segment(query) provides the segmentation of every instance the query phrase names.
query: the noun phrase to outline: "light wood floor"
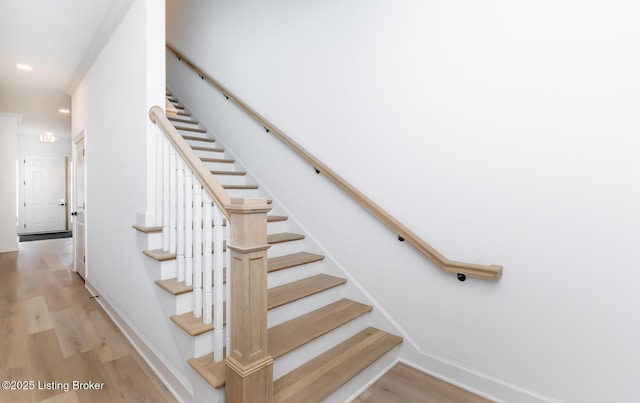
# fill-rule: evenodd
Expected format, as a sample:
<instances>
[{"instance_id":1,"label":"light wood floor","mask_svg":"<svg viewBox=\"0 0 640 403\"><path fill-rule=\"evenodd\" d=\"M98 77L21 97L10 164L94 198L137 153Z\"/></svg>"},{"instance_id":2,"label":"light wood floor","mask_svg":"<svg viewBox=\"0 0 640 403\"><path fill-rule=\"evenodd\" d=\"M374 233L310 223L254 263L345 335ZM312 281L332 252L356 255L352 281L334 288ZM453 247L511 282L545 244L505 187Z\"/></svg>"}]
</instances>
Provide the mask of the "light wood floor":
<instances>
[{"instance_id":1,"label":"light wood floor","mask_svg":"<svg viewBox=\"0 0 640 403\"><path fill-rule=\"evenodd\" d=\"M0 402L172 402L176 401L152 372L84 287L82 279L70 270L73 255L71 238L20 243L19 252L0 253L0 381L8 381L11 387L22 386L24 390L5 390L6 382L0 387ZM89 387L89 382L97 383L98 390L74 389L74 381Z\"/></svg>"},{"instance_id":2,"label":"light wood floor","mask_svg":"<svg viewBox=\"0 0 640 403\"><path fill-rule=\"evenodd\" d=\"M486 403L490 401L413 368L402 363L398 363L388 372L368 389L355 399L353 403Z\"/></svg>"}]
</instances>

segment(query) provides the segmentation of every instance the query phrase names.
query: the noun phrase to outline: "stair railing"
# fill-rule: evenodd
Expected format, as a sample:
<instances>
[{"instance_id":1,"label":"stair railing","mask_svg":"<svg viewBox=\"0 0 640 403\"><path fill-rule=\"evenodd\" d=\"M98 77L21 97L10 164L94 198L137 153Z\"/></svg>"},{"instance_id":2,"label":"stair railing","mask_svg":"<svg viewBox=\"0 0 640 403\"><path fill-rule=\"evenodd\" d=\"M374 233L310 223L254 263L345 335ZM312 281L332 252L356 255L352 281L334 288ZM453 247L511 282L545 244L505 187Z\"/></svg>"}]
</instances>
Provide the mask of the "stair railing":
<instances>
[{"instance_id":1,"label":"stair railing","mask_svg":"<svg viewBox=\"0 0 640 403\"><path fill-rule=\"evenodd\" d=\"M323 174L358 203L391 229L398 237L399 241L406 241L437 265L441 269L447 272L456 273L459 280L464 281L467 275L490 279L499 279L502 274L503 267L499 265L487 265L468 263L449 260L407 227L401 223L381 207L353 186L269 121L248 105L219 82L207 74L192 61L168 43L167 48L201 77L222 93L227 99L233 101L250 116L260 123L266 130L274 135L292 150L308 162L317 172Z\"/></svg>"},{"instance_id":2,"label":"stair railing","mask_svg":"<svg viewBox=\"0 0 640 403\"><path fill-rule=\"evenodd\" d=\"M240 397L251 391L262 390L265 394L255 397L260 401L272 401L272 359L267 352L267 230L267 213L271 208L264 198L232 199L169 121L158 105L149 110L150 119L157 125L156 148L156 225L162 227L163 251L176 256L177 280L193 287L193 316L201 319L204 325L213 325L213 358L215 362L226 361L226 394L228 401L245 401ZM255 384L270 385L266 388L257 388Z\"/></svg>"}]
</instances>

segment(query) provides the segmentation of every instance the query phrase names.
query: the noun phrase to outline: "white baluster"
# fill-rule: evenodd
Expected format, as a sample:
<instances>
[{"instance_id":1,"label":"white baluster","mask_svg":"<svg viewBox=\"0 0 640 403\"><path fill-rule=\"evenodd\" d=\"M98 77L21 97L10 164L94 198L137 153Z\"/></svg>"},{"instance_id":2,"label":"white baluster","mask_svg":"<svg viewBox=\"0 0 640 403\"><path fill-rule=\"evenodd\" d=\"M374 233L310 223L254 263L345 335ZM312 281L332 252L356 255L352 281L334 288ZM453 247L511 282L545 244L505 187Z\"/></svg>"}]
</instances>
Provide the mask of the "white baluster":
<instances>
[{"instance_id":1,"label":"white baluster","mask_svg":"<svg viewBox=\"0 0 640 403\"><path fill-rule=\"evenodd\" d=\"M184 165L182 158L178 158L177 163L177 221L176 225L177 233L176 258L178 271L177 272L177 279L180 283L185 281L185 210L187 208L185 204Z\"/></svg>"},{"instance_id":2,"label":"white baluster","mask_svg":"<svg viewBox=\"0 0 640 403\"><path fill-rule=\"evenodd\" d=\"M163 210L162 214L163 216L162 220L163 230L162 232L163 236L163 251L169 251L170 243L169 227L170 205L170 191L169 184L170 179L169 145L166 139L163 145Z\"/></svg>"},{"instance_id":3,"label":"white baluster","mask_svg":"<svg viewBox=\"0 0 640 403\"><path fill-rule=\"evenodd\" d=\"M184 171L185 191L185 270L185 284L189 286L193 285L193 215L193 175L191 170L186 166Z\"/></svg>"},{"instance_id":4,"label":"white baluster","mask_svg":"<svg viewBox=\"0 0 640 403\"><path fill-rule=\"evenodd\" d=\"M165 137L161 130L157 127L156 146L156 203L155 220L156 226L162 226L163 206L163 152Z\"/></svg>"},{"instance_id":5,"label":"white baluster","mask_svg":"<svg viewBox=\"0 0 640 403\"><path fill-rule=\"evenodd\" d=\"M193 201L194 205L193 212L193 242L194 246L193 251L193 266L194 277L193 284L194 306L194 316L198 318L202 317L202 310L203 306L202 302L202 276L203 272L202 261L202 186L196 177L194 176L193 181L194 185L193 190Z\"/></svg>"},{"instance_id":6,"label":"white baluster","mask_svg":"<svg viewBox=\"0 0 640 403\"><path fill-rule=\"evenodd\" d=\"M169 245L169 253L176 253L176 246L177 232L176 228L177 220L177 159L175 148L170 147L169 154L170 163L169 174L170 174L169 181L169 187L170 191L169 200L170 205L169 212L170 213L169 220L169 236L170 240Z\"/></svg>"},{"instance_id":7,"label":"white baluster","mask_svg":"<svg viewBox=\"0 0 640 403\"><path fill-rule=\"evenodd\" d=\"M225 287L223 279L224 273L224 238L223 215L217 204L213 206L213 226L214 238L213 265L214 299L213 304L215 312L213 316L214 322L214 348L213 353L214 361L217 362L224 360L223 354L225 341L224 332L224 295Z\"/></svg>"},{"instance_id":8,"label":"white baluster","mask_svg":"<svg viewBox=\"0 0 640 403\"><path fill-rule=\"evenodd\" d=\"M212 262L212 245L213 241L212 218L212 201L211 197L207 192L203 192L203 324L211 324L213 316L212 307L213 302L212 297L212 271L213 267Z\"/></svg>"}]
</instances>

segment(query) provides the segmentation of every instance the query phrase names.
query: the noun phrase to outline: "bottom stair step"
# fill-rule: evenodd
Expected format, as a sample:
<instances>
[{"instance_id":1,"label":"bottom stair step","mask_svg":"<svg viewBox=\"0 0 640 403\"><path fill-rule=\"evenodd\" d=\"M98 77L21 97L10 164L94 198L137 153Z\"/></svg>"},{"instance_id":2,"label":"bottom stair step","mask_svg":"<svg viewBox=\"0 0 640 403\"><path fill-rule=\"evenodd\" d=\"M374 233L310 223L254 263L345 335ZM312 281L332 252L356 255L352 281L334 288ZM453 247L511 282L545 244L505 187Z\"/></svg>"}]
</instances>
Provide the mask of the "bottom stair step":
<instances>
[{"instance_id":1,"label":"bottom stair step","mask_svg":"<svg viewBox=\"0 0 640 403\"><path fill-rule=\"evenodd\" d=\"M225 364L224 360L216 363L213 359L213 352L200 357L188 359L188 362L206 381L216 389L225 385Z\"/></svg>"},{"instance_id":2,"label":"bottom stair step","mask_svg":"<svg viewBox=\"0 0 640 403\"><path fill-rule=\"evenodd\" d=\"M402 342L402 338L371 327L370 327L320 355L274 382L274 402L316 402L325 398L390 350Z\"/></svg>"}]
</instances>

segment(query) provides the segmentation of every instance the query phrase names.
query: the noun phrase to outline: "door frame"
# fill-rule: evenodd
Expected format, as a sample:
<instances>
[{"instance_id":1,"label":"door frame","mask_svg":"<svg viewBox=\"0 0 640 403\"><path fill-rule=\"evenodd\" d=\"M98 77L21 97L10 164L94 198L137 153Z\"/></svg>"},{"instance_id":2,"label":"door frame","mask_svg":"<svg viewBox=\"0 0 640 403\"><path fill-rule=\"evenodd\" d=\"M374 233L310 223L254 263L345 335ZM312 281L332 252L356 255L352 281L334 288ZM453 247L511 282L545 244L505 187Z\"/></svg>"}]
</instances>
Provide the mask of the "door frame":
<instances>
[{"instance_id":1,"label":"door frame","mask_svg":"<svg viewBox=\"0 0 640 403\"><path fill-rule=\"evenodd\" d=\"M70 199L69 192L71 191L69 165L71 161L71 156L66 153L56 153L23 151L17 154L17 202L18 209L17 234L25 234L34 232L25 229L25 201L25 184L26 176L25 164L27 156L32 156L55 157L66 158L65 165L65 196L66 200L65 215L65 229L62 231L67 231L70 229L69 216L70 212L69 208L70 204Z\"/></svg>"},{"instance_id":2,"label":"door frame","mask_svg":"<svg viewBox=\"0 0 640 403\"><path fill-rule=\"evenodd\" d=\"M72 140L72 167L73 175L71 190L72 193L70 198L73 207L72 210L76 214L78 210L77 201L77 184L78 176L76 153L79 144L81 141L83 145L83 149L86 149L86 129L82 129ZM86 242L87 238L86 194L86 186L87 182L86 173L86 153L83 152L83 165L84 172L82 176L83 177L84 201L84 230L82 234L82 245L84 245L84 281L88 277L87 254ZM77 220L73 213L72 215L73 253L73 262L72 269L78 274L77 260L78 236L79 231L77 231Z\"/></svg>"}]
</instances>

